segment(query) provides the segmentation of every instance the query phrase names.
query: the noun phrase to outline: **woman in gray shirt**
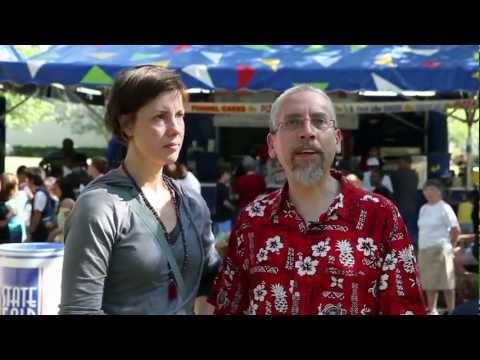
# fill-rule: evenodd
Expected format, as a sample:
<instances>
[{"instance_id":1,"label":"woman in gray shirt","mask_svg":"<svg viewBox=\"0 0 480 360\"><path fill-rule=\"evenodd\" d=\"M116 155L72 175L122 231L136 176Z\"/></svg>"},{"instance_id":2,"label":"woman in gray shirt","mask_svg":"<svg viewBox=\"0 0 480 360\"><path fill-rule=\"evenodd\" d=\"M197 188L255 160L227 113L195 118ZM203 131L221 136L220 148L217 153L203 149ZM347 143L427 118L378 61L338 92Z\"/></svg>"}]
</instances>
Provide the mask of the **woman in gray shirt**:
<instances>
[{"instance_id":1,"label":"woman in gray shirt","mask_svg":"<svg viewBox=\"0 0 480 360\"><path fill-rule=\"evenodd\" d=\"M65 225L65 249L62 282L61 314L192 314L195 297L206 293L219 265L219 257L215 249L209 210L201 195L184 188L163 174L163 167L177 160L184 137L184 107L189 98L184 85L177 73L154 66L148 65L122 71L115 79L109 97L105 119L107 128L128 146L126 157L121 166L96 179L84 189Z\"/></svg>"}]
</instances>

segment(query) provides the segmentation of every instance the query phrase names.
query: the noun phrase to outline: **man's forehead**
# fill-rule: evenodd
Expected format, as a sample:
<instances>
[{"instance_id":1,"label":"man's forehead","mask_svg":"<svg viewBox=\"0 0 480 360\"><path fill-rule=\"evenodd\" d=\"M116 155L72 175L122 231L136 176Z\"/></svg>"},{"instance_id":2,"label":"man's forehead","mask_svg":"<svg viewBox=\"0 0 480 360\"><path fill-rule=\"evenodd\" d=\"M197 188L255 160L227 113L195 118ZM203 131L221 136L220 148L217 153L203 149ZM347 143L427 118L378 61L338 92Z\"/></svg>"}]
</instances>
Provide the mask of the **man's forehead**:
<instances>
[{"instance_id":1,"label":"man's forehead","mask_svg":"<svg viewBox=\"0 0 480 360\"><path fill-rule=\"evenodd\" d=\"M297 93L291 95L284 100L283 105L281 109L284 114L307 113L305 112L314 113L323 113L327 114L331 112L331 104L329 100L323 96L317 93L309 91L305 91Z\"/></svg>"}]
</instances>

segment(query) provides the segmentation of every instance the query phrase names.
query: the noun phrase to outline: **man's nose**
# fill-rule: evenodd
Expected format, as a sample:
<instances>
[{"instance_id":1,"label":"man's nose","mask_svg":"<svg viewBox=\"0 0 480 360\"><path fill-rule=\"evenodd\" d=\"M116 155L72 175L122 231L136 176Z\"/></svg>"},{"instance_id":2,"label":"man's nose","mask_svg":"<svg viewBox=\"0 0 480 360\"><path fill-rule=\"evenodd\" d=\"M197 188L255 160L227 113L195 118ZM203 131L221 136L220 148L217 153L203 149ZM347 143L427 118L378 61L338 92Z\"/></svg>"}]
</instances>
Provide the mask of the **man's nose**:
<instances>
[{"instance_id":1,"label":"man's nose","mask_svg":"<svg viewBox=\"0 0 480 360\"><path fill-rule=\"evenodd\" d=\"M301 139L314 139L315 137L315 127L313 126L309 117L307 117L302 123L302 125L300 131L300 135Z\"/></svg>"}]
</instances>

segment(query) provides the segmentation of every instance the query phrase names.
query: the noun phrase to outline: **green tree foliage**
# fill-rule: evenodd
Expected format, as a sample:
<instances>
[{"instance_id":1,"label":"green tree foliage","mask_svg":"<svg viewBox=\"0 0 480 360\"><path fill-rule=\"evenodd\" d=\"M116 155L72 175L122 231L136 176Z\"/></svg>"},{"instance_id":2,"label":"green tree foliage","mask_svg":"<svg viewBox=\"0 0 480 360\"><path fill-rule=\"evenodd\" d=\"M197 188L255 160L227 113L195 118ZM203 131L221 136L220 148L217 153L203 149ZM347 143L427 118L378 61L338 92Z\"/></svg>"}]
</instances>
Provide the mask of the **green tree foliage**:
<instances>
[{"instance_id":1,"label":"green tree foliage","mask_svg":"<svg viewBox=\"0 0 480 360\"><path fill-rule=\"evenodd\" d=\"M448 132L449 136L450 150L453 156L459 155L463 152L465 152L467 139L468 129L467 122L459 120L455 118L456 117L463 119L466 119L466 115L464 110L456 110L453 114L455 117L448 117ZM472 153L478 156L479 150L479 112L477 108L474 119L474 121L471 132L472 140Z\"/></svg>"},{"instance_id":2,"label":"green tree foliage","mask_svg":"<svg viewBox=\"0 0 480 360\"><path fill-rule=\"evenodd\" d=\"M46 100L36 97L31 97L11 92L5 92L7 107L7 111L6 122L7 128L18 129L30 129L34 125L41 122L54 121L60 124L71 126L73 133L80 134L84 133L88 131L93 131L103 136L107 137L107 132L103 122L104 107L98 106L90 106L91 110L87 109L86 105L73 103L65 101L50 99Z\"/></svg>"}]
</instances>

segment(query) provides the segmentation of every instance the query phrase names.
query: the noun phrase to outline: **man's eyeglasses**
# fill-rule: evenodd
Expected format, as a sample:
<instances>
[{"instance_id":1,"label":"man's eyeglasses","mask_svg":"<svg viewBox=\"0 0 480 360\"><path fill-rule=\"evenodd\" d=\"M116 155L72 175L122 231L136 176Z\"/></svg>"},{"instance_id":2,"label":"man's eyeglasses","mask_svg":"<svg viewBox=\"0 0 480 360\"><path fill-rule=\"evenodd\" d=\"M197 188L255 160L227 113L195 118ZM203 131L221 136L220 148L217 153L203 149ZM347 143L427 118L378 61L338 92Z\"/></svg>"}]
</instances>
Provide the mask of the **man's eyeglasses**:
<instances>
[{"instance_id":1,"label":"man's eyeglasses","mask_svg":"<svg viewBox=\"0 0 480 360\"><path fill-rule=\"evenodd\" d=\"M284 121L279 123L276 129L272 132L275 133L278 129L282 128L288 131L294 131L299 129L303 127L306 119L302 117L293 116L291 117L287 117ZM335 126L334 120L330 120L323 116L316 116L312 115L309 120L312 126L318 130L324 131L330 128Z\"/></svg>"}]
</instances>

